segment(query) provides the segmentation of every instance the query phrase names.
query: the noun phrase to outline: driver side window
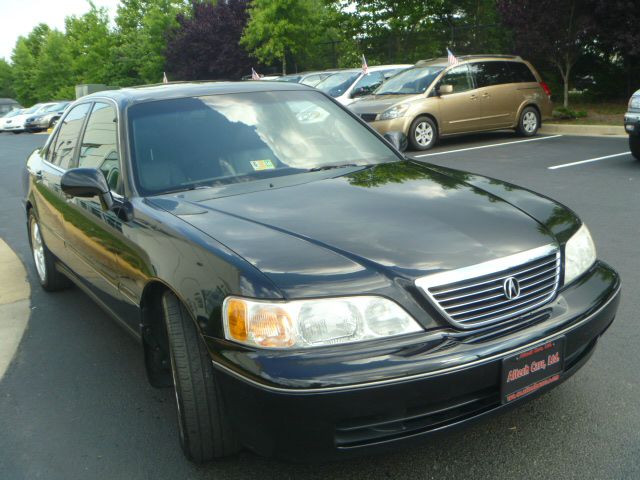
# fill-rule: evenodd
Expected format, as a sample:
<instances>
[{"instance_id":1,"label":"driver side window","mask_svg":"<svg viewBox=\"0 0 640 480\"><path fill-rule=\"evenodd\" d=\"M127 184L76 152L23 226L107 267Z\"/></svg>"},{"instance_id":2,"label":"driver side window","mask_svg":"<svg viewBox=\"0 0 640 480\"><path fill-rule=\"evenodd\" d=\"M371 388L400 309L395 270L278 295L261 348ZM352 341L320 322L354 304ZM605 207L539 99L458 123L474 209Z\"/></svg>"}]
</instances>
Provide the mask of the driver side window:
<instances>
[{"instance_id":1,"label":"driver side window","mask_svg":"<svg viewBox=\"0 0 640 480\"><path fill-rule=\"evenodd\" d=\"M112 105L104 102L96 102L91 112L80 147L78 162L79 167L95 168L101 170L111 190L122 195L122 185L120 173L120 166L117 141L117 121L115 109Z\"/></svg>"},{"instance_id":2,"label":"driver side window","mask_svg":"<svg viewBox=\"0 0 640 480\"><path fill-rule=\"evenodd\" d=\"M453 93L459 93L470 90L474 88L473 81L469 69L467 65L460 65L449 70L444 76L440 82L440 85L453 85Z\"/></svg>"}]
</instances>

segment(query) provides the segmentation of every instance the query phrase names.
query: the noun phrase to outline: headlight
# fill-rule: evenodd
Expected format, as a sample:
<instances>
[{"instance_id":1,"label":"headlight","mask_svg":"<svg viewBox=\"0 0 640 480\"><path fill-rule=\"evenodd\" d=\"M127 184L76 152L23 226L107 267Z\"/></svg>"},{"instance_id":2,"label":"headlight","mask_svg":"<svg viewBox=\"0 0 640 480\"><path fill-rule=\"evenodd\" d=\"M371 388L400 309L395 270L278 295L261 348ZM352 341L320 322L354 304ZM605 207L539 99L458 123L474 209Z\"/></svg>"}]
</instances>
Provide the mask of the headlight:
<instances>
[{"instance_id":1,"label":"headlight","mask_svg":"<svg viewBox=\"0 0 640 480\"><path fill-rule=\"evenodd\" d=\"M223 320L225 339L260 348L304 348L351 343L423 331L422 327L397 304L384 298L372 296L351 297L283 302L267 302L228 296L223 305Z\"/></svg>"},{"instance_id":2,"label":"headlight","mask_svg":"<svg viewBox=\"0 0 640 480\"><path fill-rule=\"evenodd\" d=\"M635 95L630 98L629 105L629 109L640 109L640 95Z\"/></svg>"},{"instance_id":3,"label":"headlight","mask_svg":"<svg viewBox=\"0 0 640 480\"><path fill-rule=\"evenodd\" d=\"M584 222L579 230L570 238L565 247L565 271L564 284L568 284L577 278L590 268L596 259L596 249L589 231Z\"/></svg>"},{"instance_id":4,"label":"headlight","mask_svg":"<svg viewBox=\"0 0 640 480\"><path fill-rule=\"evenodd\" d=\"M406 112L410 106L407 104L400 104L390 108L385 111L380 115L379 120L389 120L402 117Z\"/></svg>"}]
</instances>

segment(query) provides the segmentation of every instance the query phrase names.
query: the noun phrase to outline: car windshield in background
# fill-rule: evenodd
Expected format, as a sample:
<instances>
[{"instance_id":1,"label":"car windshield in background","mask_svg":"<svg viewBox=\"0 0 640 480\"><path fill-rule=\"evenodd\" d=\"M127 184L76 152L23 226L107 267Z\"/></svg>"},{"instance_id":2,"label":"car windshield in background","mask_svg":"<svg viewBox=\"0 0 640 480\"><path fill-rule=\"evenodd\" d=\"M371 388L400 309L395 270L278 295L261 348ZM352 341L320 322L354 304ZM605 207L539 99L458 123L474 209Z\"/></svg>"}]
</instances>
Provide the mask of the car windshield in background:
<instances>
[{"instance_id":1,"label":"car windshield in background","mask_svg":"<svg viewBox=\"0 0 640 480\"><path fill-rule=\"evenodd\" d=\"M134 172L140 194L147 195L191 189L200 186L219 186L349 165L365 165L399 160L388 146L339 107L320 93L311 91L278 91L192 97L143 103L129 107L129 134Z\"/></svg>"},{"instance_id":2,"label":"car windshield in background","mask_svg":"<svg viewBox=\"0 0 640 480\"><path fill-rule=\"evenodd\" d=\"M22 111L23 114L30 114L35 112L39 110L42 106L42 104L37 104L27 109Z\"/></svg>"},{"instance_id":3,"label":"car windshield in background","mask_svg":"<svg viewBox=\"0 0 640 480\"><path fill-rule=\"evenodd\" d=\"M381 85L379 89L375 91L376 95L394 94L398 95L409 94L417 94L424 93L436 77L444 68L440 66L435 67L418 67L409 69L401 72L391 78Z\"/></svg>"},{"instance_id":4,"label":"car windshield in background","mask_svg":"<svg viewBox=\"0 0 640 480\"><path fill-rule=\"evenodd\" d=\"M55 104L48 107L43 110L42 109L42 113L46 113L55 112L62 110L67 106L69 102L61 102L56 104Z\"/></svg>"},{"instance_id":5,"label":"car windshield in background","mask_svg":"<svg viewBox=\"0 0 640 480\"><path fill-rule=\"evenodd\" d=\"M357 78L361 72L359 71L351 72L342 72L336 73L330 76L316 85L317 88L335 98L341 96Z\"/></svg>"},{"instance_id":6,"label":"car windshield in background","mask_svg":"<svg viewBox=\"0 0 640 480\"><path fill-rule=\"evenodd\" d=\"M17 115L23 113L23 110L19 109L15 109L5 114L3 118L9 118Z\"/></svg>"},{"instance_id":7,"label":"car windshield in background","mask_svg":"<svg viewBox=\"0 0 640 480\"><path fill-rule=\"evenodd\" d=\"M275 79L276 81L283 82L295 83L299 83L302 76L300 75L285 75L287 76L282 76Z\"/></svg>"}]
</instances>

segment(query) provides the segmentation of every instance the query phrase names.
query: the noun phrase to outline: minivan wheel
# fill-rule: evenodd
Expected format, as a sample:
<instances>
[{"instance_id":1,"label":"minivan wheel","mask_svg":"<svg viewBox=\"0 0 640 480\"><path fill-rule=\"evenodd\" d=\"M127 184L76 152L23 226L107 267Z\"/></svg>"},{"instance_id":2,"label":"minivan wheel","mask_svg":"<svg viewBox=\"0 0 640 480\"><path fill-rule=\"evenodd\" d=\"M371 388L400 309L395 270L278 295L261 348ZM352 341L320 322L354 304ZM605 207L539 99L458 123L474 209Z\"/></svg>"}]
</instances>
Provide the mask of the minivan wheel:
<instances>
[{"instance_id":1,"label":"minivan wheel","mask_svg":"<svg viewBox=\"0 0 640 480\"><path fill-rule=\"evenodd\" d=\"M517 130L518 134L524 136L534 136L537 132L540 127L540 117L538 111L533 107L526 107L523 111L520 118Z\"/></svg>"},{"instance_id":2,"label":"minivan wheel","mask_svg":"<svg viewBox=\"0 0 640 480\"><path fill-rule=\"evenodd\" d=\"M175 295L166 292L162 300L164 316L169 342L170 359L177 410L180 443L186 457L195 463L204 463L237 452L239 448L229 422L225 414L220 390L215 378L211 359L204 343L189 313Z\"/></svg>"},{"instance_id":3,"label":"minivan wheel","mask_svg":"<svg viewBox=\"0 0 640 480\"><path fill-rule=\"evenodd\" d=\"M640 160L640 136L629 136L629 147L632 154L637 160Z\"/></svg>"},{"instance_id":4,"label":"minivan wheel","mask_svg":"<svg viewBox=\"0 0 640 480\"><path fill-rule=\"evenodd\" d=\"M39 282L43 289L47 291L57 291L66 288L70 285L70 281L61 273L56 269L54 256L48 249L42 237L40 226L33 211L30 211L28 216L29 236L30 244Z\"/></svg>"},{"instance_id":5,"label":"minivan wheel","mask_svg":"<svg viewBox=\"0 0 640 480\"><path fill-rule=\"evenodd\" d=\"M423 116L415 119L410 128L409 140L412 148L415 150L427 150L433 147L437 143L438 137L438 130L436 124L431 118Z\"/></svg>"}]
</instances>

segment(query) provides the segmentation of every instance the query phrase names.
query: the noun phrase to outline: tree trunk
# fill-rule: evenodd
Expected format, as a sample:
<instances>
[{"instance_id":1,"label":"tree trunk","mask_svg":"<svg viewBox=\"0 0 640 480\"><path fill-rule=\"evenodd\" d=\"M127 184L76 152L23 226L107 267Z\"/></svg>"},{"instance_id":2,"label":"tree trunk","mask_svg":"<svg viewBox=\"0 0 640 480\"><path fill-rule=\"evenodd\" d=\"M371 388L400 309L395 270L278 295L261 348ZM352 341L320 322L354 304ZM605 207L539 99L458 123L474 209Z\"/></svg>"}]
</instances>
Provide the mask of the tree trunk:
<instances>
[{"instance_id":1,"label":"tree trunk","mask_svg":"<svg viewBox=\"0 0 640 480\"><path fill-rule=\"evenodd\" d=\"M283 54L282 61L282 75L286 75L286 49Z\"/></svg>"}]
</instances>

